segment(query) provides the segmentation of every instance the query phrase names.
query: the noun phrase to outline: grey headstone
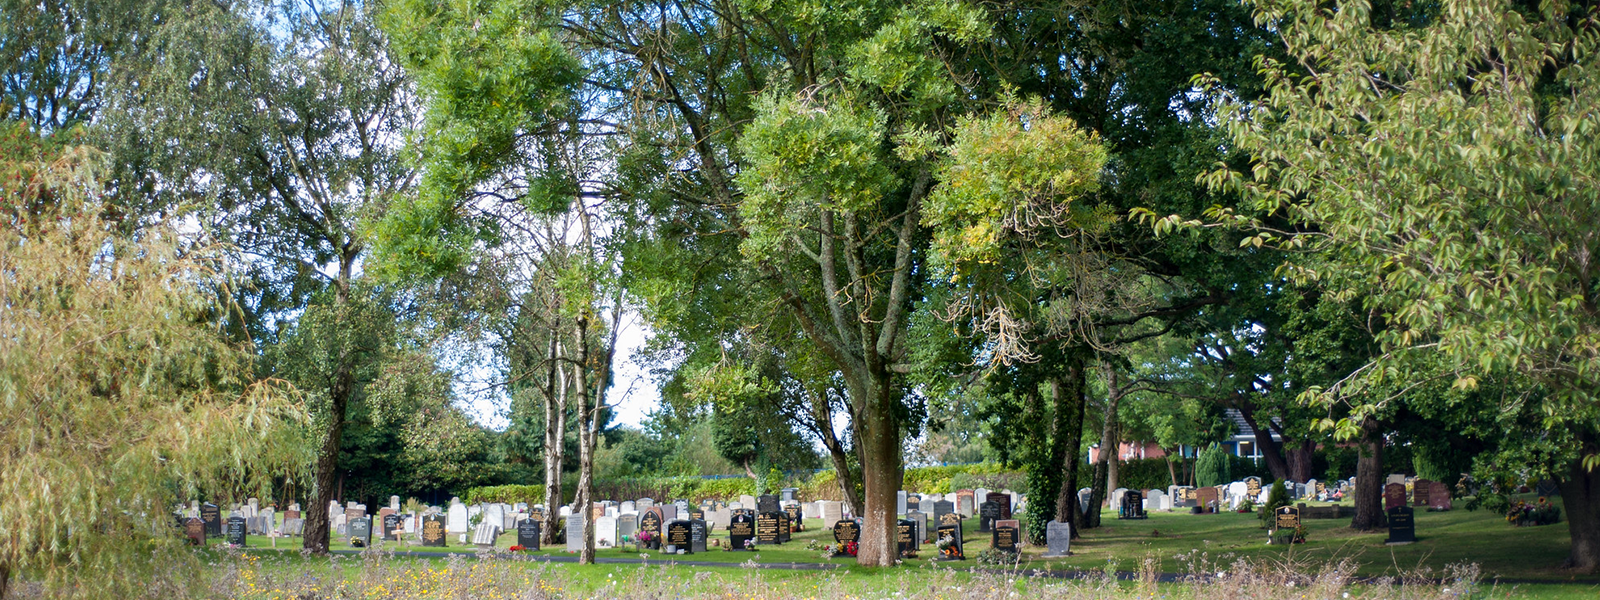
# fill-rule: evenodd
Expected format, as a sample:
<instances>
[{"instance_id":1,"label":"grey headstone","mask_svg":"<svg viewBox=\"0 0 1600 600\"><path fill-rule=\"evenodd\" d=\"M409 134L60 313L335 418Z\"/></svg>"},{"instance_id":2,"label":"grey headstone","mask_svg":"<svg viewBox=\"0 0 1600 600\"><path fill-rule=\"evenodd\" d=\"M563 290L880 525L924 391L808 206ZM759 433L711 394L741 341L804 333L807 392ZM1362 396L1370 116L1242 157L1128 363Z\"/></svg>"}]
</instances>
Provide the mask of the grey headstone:
<instances>
[{"instance_id":1,"label":"grey headstone","mask_svg":"<svg viewBox=\"0 0 1600 600\"><path fill-rule=\"evenodd\" d=\"M1064 557L1070 555L1071 527L1069 523L1057 521L1049 521L1047 525L1047 548L1044 557Z\"/></svg>"},{"instance_id":2,"label":"grey headstone","mask_svg":"<svg viewBox=\"0 0 1600 600\"><path fill-rule=\"evenodd\" d=\"M580 552L583 550L584 540L587 534L584 530L584 524L582 515L569 515L566 519L566 550L570 552Z\"/></svg>"}]
</instances>

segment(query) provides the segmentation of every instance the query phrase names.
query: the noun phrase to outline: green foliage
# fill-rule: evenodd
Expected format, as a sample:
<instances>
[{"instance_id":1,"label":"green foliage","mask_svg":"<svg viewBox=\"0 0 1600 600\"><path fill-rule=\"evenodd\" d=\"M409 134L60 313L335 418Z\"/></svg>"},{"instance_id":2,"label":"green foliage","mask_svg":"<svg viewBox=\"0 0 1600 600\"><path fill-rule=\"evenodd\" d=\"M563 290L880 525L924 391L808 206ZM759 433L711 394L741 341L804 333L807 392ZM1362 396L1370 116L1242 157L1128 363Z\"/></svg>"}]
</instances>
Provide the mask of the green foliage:
<instances>
[{"instance_id":1,"label":"green foliage","mask_svg":"<svg viewBox=\"0 0 1600 600\"><path fill-rule=\"evenodd\" d=\"M534 485L511 485L485 486L469 488L463 493L458 494L466 504L471 504L493 502L512 504L523 502L530 505L543 503L545 487L541 484Z\"/></svg>"},{"instance_id":2,"label":"green foliage","mask_svg":"<svg viewBox=\"0 0 1600 600\"><path fill-rule=\"evenodd\" d=\"M1290 505L1285 480L1276 480L1270 488L1267 500L1258 510L1258 516L1262 522L1264 527L1271 528L1275 520L1276 509Z\"/></svg>"},{"instance_id":3,"label":"green foliage","mask_svg":"<svg viewBox=\"0 0 1600 600\"><path fill-rule=\"evenodd\" d=\"M1195 464L1195 481L1197 486L1205 487L1223 485L1232 481L1231 474L1232 463L1229 455L1220 445L1214 444L1200 452Z\"/></svg>"},{"instance_id":4,"label":"green foliage","mask_svg":"<svg viewBox=\"0 0 1600 600\"><path fill-rule=\"evenodd\" d=\"M0 588L14 575L38 582L49 597L100 598L141 595L142 577L156 571L180 580L195 573L195 555L178 550L184 542L173 526L173 506L195 497L222 503L248 495L271 498L275 477L303 478L311 461L306 415L295 391L280 380L255 378L252 349L223 337L217 317L234 308L218 301L227 287L225 249L183 230L177 218L139 227L102 218L105 156L94 150L41 139L27 128L0 123L0 406L8 416L0 432L0 559Z\"/></svg>"}]
</instances>

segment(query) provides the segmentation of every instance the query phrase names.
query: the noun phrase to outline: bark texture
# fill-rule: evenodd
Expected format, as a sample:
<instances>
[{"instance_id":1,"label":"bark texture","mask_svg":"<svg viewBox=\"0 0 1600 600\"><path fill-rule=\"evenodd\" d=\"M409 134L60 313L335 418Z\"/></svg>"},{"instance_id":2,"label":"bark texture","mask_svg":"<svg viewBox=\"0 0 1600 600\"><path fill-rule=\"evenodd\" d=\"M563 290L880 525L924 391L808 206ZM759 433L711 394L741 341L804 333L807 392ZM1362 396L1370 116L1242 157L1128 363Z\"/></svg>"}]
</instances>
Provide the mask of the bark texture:
<instances>
[{"instance_id":1,"label":"bark texture","mask_svg":"<svg viewBox=\"0 0 1600 600\"><path fill-rule=\"evenodd\" d=\"M1359 452L1354 500L1356 512L1351 524L1351 528L1361 530L1374 530L1382 527L1387 523L1383 513L1382 490L1384 484L1383 463L1383 439L1379 423L1368 418L1362 425L1363 436L1358 448Z\"/></svg>"},{"instance_id":2,"label":"bark texture","mask_svg":"<svg viewBox=\"0 0 1600 600\"><path fill-rule=\"evenodd\" d=\"M1585 468L1580 458L1569 465L1567 475L1559 484L1562 494L1563 510L1567 519L1571 540L1570 552L1564 566L1585 573L1600 571L1600 474ZM1578 456L1588 456L1600 452L1600 444L1591 432L1579 436L1582 450Z\"/></svg>"}]
</instances>

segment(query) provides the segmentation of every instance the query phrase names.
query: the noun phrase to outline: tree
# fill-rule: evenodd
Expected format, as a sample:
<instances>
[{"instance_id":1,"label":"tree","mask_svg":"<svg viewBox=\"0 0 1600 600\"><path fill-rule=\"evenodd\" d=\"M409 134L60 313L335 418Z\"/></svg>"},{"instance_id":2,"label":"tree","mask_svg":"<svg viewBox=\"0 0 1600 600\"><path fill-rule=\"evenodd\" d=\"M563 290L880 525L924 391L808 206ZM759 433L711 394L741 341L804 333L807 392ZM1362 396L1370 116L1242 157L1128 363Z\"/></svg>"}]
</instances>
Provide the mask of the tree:
<instances>
[{"instance_id":1,"label":"tree","mask_svg":"<svg viewBox=\"0 0 1600 600\"><path fill-rule=\"evenodd\" d=\"M1542 404L1545 429L1565 452L1555 457L1572 537L1569 565L1588 572L1600 567L1600 447L1594 374L1600 366L1600 270L1596 174L1600 168L1600 82L1586 60L1600 45L1595 16L1587 7L1451 1L1439 4L1380 6L1349 2L1332 12L1310 1L1261 2L1256 18L1277 30L1294 64L1262 60L1272 91L1266 99L1230 102L1219 114L1234 145L1251 154L1250 175L1224 168L1206 178L1209 184L1247 194L1258 211L1248 215L1215 210L1214 219L1257 227L1247 244L1279 243L1320 253L1326 259L1296 270L1300 278L1322 282L1343 298L1360 298L1364 308L1383 321L1382 354L1320 392L1319 398L1353 404L1350 415L1332 424L1347 439L1370 429L1371 417L1402 401L1408 393L1442 382L1470 391L1491 378L1524 378L1534 393L1499 396L1508 409L1528 400ZM1287 219L1294 229L1256 225L1262 213Z\"/></svg>"},{"instance_id":2,"label":"tree","mask_svg":"<svg viewBox=\"0 0 1600 600\"><path fill-rule=\"evenodd\" d=\"M275 475L296 477L308 460L303 411L282 381L254 379L250 346L228 342L219 332L217 317L230 308L216 303L228 282L223 271L225 252L213 240L186 234L174 220L142 227L130 234L119 223L101 218L104 156L93 149L39 137L24 125L9 125L0 135L0 392L9 419L0 436L0 522L0 597L15 574L36 578L61 597L141 596L153 572L196 574L193 556L173 551L181 542L171 531L173 505L201 492L224 496L251 488L266 496Z\"/></svg>"},{"instance_id":3,"label":"tree","mask_svg":"<svg viewBox=\"0 0 1600 600\"><path fill-rule=\"evenodd\" d=\"M368 246L363 224L382 215L393 201L412 190L414 173L401 159L404 132L419 118L408 78L389 55L388 42L373 23L375 5L342 0L333 4L251 3L200 6L150 28L148 46L123 69L107 99L106 121L97 127L117 165L113 189L123 201L149 215L188 206L205 229L239 250L235 263L252 285L237 287L239 311L229 321L231 334L265 343L275 340L274 326L302 312L325 319L317 336L327 362L316 381L300 380L324 400L322 447L306 516L305 546L325 553L329 539L327 505L334 498L347 415L368 380L361 377L376 346L327 346L345 341L364 345L363 336L341 328L361 326L357 281Z\"/></svg>"},{"instance_id":4,"label":"tree","mask_svg":"<svg viewBox=\"0 0 1600 600\"><path fill-rule=\"evenodd\" d=\"M66 131L95 119L104 101L105 83L124 56L138 52L145 28L168 17L166 2L107 0L49 0L42 2L7 0L0 2L0 120L28 122L45 131Z\"/></svg>"}]
</instances>

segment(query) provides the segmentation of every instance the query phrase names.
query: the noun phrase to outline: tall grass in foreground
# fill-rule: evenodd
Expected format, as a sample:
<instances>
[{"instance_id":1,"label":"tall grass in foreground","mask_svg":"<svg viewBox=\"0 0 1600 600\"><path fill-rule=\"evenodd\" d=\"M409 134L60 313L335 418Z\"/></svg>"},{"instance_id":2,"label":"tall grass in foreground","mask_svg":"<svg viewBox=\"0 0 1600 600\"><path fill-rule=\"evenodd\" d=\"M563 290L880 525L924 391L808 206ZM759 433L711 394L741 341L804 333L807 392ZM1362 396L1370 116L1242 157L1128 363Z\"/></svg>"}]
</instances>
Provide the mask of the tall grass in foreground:
<instances>
[{"instance_id":1,"label":"tall grass in foreground","mask_svg":"<svg viewBox=\"0 0 1600 600\"><path fill-rule=\"evenodd\" d=\"M151 582L152 598L223 598L245 600L425 599L478 600L670 599L767 600L963 599L968 600L1094 600L1115 598L1167 600L1342 600L1351 599L1448 600L1509 598L1508 590L1480 584L1476 565L1453 566L1442 574L1421 570L1400 578L1357 580L1354 563L1302 564L1216 560L1201 552L1186 557L1191 574L1173 582L1159 582L1158 561L1149 557L1132 572L1117 572L1112 566L1078 579L1063 579L1015 566L972 571L973 562L868 571L840 570L796 573L758 569L747 563L742 572L658 563L578 568L568 564L536 563L488 553L476 557L460 556L430 562L396 558L377 551L356 558L274 560L258 554L225 556L214 562L205 580L176 586L171 582ZM44 597L39 590L23 584L4 600Z\"/></svg>"}]
</instances>

